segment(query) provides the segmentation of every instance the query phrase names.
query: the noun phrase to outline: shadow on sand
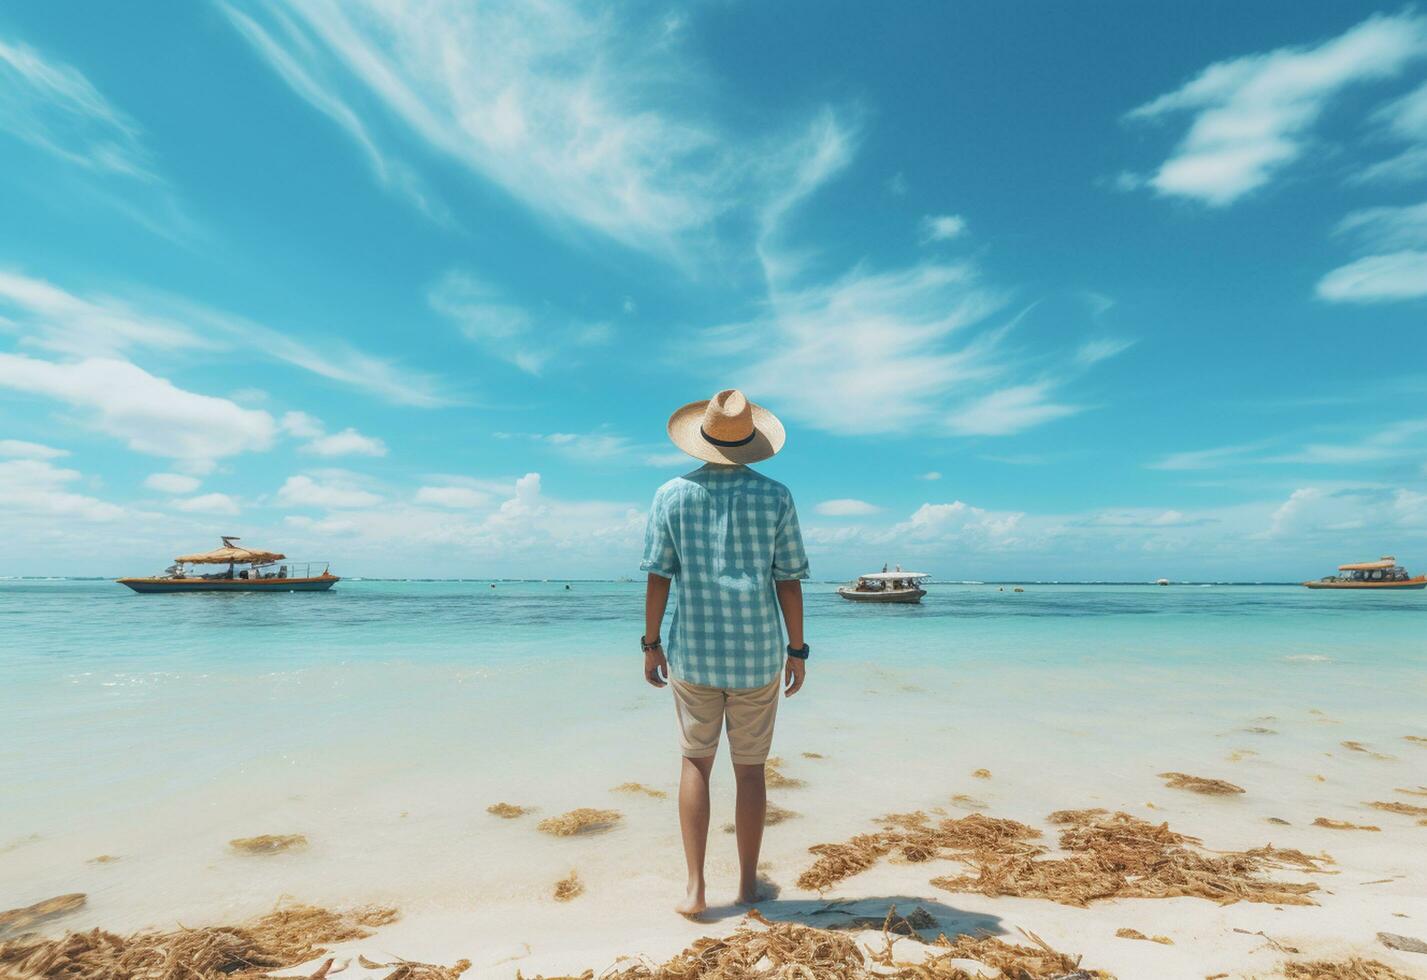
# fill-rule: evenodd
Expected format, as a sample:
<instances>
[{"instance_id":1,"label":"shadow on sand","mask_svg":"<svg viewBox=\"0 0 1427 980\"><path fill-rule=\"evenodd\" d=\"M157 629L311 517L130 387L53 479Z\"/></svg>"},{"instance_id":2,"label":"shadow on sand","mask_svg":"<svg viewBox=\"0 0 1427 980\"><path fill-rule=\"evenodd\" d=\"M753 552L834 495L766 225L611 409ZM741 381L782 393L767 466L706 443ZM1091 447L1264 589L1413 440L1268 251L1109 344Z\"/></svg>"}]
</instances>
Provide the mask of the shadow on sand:
<instances>
[{"instance_id":1,"label":"shadow on sand","mask_svg":"<svg viewBox=\"0 0 1427 980\"><path fill-rule=\"evenodd\" d=\"M752 906L729 904L709 907L697 921L714 922L742 916L754 908L771 921L786 922L826 929L881 929L889 910L895 905L898 917L909 916L919 907L931 916L935 924L914 930L922 940L930 942L943 933L951 940L963 934L975 936L1002 935L1007 932L998 916L958 909L939 901L909 895L830 900L781 899L775 895Z\"/></svg>"}]
</instances>

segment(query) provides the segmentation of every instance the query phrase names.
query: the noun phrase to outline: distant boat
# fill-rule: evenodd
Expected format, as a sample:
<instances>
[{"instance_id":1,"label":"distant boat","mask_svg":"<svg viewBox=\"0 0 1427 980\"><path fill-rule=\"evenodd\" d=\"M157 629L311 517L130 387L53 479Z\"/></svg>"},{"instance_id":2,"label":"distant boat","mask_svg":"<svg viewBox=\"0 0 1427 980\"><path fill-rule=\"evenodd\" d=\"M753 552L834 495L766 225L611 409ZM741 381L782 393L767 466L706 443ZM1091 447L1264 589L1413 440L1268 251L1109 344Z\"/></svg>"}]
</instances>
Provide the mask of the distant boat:
<instances>
[{"instance_id":1,"label":"distant boat","mask_svg":"<svg viewBox=\"0 0 1427 980\"><path fill-rule=\"evenodd\" d=\"M222 547L209 552L181 556L160 576L118 579L117 582L139 593L212 592L269 592L326 591L341 579L331 574L327 562L288 562L283 554L238 546L236 536L222 536ZM211 566L228 566L210 575L188 566Z\"/></svg>"},{"instance_id":2,"label":"distant boat","mask_svg":"<svg viewBox=\"0 0 1427 980\"><path fill-rule=\"evenodd\" d=\"M859 576L855 582L837 589L839 595L851 601L881 603L918 603L926 593L920 586L921 581L930 577L929 573L903 571L899 565L894 571L887 571L885 565L883 571Z\"/></svg>"},{"instance_id":3,"label":"distant boat","mask_svg":"<svg viewBox=\"0 0 1427 980\"><path fill-rule=\"evenodd\" d=\"M1339 575L1325 577L1319 580L1303 582L1304 586L1311 589L1404 589L1419 590L1427 588L1427 575L1412 576L1402 567L1397 564L1394 556L1385 556L1376 561L1344 564L1339 566Z\"/></svg>"},{"instance_id":4,"label":"distant boat","mask_svg":"<svg viewBox=\"0 0 1427 980\"><path fill-rule=\"evenodd\" d=\"M1169 580L1165 578L1158 578L1155 584L1159 586L1169 586L1170 584Z\"/></svg>"}]
</instances>

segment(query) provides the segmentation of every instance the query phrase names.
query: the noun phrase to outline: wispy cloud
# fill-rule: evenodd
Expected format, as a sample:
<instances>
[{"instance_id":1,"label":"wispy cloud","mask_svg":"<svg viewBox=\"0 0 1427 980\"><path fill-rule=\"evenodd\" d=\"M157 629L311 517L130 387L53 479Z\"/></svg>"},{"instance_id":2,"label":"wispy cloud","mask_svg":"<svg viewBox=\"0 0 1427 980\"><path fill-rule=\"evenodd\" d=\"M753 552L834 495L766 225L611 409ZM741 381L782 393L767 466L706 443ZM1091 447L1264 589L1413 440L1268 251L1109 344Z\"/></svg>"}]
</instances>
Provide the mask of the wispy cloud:
<instances>
[{"instance_id":1,"label":"wispy cloud","mask_svg":"<svg viewBox=\"0 0 1427 980\"><path fill-rule=\"evenodd\" d=\"M24 44L0 40L0 128L16 137L42 149L67 162L94 171L148 180L153 179L149 159L136 124L108 102L80 71L65 63L48 58Z\"/></svg>"},{"instance_id":2,"label":"wispy cloud","mask_svg":"<svg viewBox=\"0 0 1427 980\"><path fill-rule=\"evenodd\" d=\"M599 463L616 462L664 468L686 464L693 465L693 459L666 443L653 444L637 442L627 436L603 429L583 433L565 432L543 433L497 433L497 438L512 439L527 439L567 459L585 463Z\"/></svg>"},{"instance_id":3,"label":"wispy cloud","mask_svg":"<svg viewBox=\"0 0 1427 980\"><path fill-rule=\"evenodd\" d=\"M1146 465L1151 469L1168 470L1174 471L1211 469L1247 460L1251 454L1263 448L1262 444L1234 445L1173 453Z\"/></svg>"},{"instance_id":4,"label":"wispy cloud","mask_svg":"<svg viewBox=\"0 0 1427 980\"><path fill-rule=\"evenodd\" d=\"M1427 247L1427 202L1415 205L1364 208L1350 212L1336 227L1335 234L1354 238L1367 250L1378 251Z\"/></svg>"},{"instance_id":5,"label":"wispy cloud","mask_svg":"<svg viewBox=\"0 0 1427 980\"><path fill-rule=\"evenodd\" d=\"M37 443L20 440L8 439L0 439L0 457L19 458L38 460L46 460L59 458L70 455L69 451Z\"/></svg>"},{"instance_id":6,"label":"wispy cloud","mask_svg":"<svg viewBox=\"0 0 1427 980\"><path fill-rule=\"evenodd\" d=\"M501 6L442 0L418 6L314 0L301 4L228 7L230 19L258 53L306 101L340 124L387 181L396 164L388 146L415 143L424 151L452 159L553 220L590 228L637 247L667 251L682 234L704 227L731 204L730 189L746 176L746 162L697 110L689 71L665 22L626 7L594 9L559 1Z\"/></svg>"},{"instance_id":7,"label":"wispy cloud","mask_svg":"<svg viewBox=\"0 0 1427 980\"><path fill-rule=\"evenodd\" d=\"M284 362L333 381L373 393L391 402L424 408L452 403L434 376L411 370L338 341L324 341L318 346L295 339L290 332L273 328L169 294L136 291L131 298L98 293L82 296L35 277L0 269L0 315L8 315L26 345L75 356L114 355L137 348L159 351L243 351L254 357Z\"/></svg>"},{"instance_id":8,"label":"wispy cloud","mask_svg":"<svg viewBox=\"0 0 1427 980\"><path fill-rule=\"evenodd\" d=\"M921 240L923 244L950 240L960 237L967 232L967 223L965 218L959 215L925 215L921 223Z\"/></svg>"},{"instance_id":9,"label":"wispy cloud","mask_svg":"<svg viewBox=\"0 0 1427 980\"><path fill-rule=\"evenodd\" d=\"M1311 130L1331 102L1353 85L1394 77L1413 61L1427 55L1427 19L1410 12L1394 16L1374 15L1339 36L1310 47L1287 47L1212 64L1183 86L1134 109L1126 116L1131 121L1163 120L1190 112L1194 120L1173 153L1147 181L1161 195L1191 198L1213 206L1225 206L1263 186L1300 157L1311 140Z\"/></svg>"},{"instance_id":10,"label":"wispy cloud","mask_svg":"<svg viewBox=\"0 0 1427 980\"><path fill-rule=\"evenodd\" d=\"M533 314L507 297L504 291L482 278L467 272L452 270L444 275L427 290L427 300L432 309L456 323L464 336L489 352L531 374L540 374L558 352L568 352L574 348L603 346L613 337L613 330L608 324L572 322Z\"/></svg>"},{"instance_id":11,"label":"wispy cloud","mask_svg":"<svg viewBox=\"0 0 1427 980\"><path fill-rule=\"evenodd\" d=\"M1322 299L1335 302L1369 303L1407 300L1427 296L1427 251L1409 250L1362 258L1335 269L1325 275L1317 284L1316 293Z\"/></svg>"},{"instance_id":12,"label":"wispy cloud","mask_svg":"<svg viewBox=\"0 0 1427 980\"><path fill-rule=\"evenodd\" d=\"M1407 145L1394 155L1357 169L1349 177L1349 184L1404 183L1427 177L1427 82L1412 92L1390 103L1374 113L1373 120L1379 127L1378 134L1380 141Z\"/></svg>"}]
</instances>

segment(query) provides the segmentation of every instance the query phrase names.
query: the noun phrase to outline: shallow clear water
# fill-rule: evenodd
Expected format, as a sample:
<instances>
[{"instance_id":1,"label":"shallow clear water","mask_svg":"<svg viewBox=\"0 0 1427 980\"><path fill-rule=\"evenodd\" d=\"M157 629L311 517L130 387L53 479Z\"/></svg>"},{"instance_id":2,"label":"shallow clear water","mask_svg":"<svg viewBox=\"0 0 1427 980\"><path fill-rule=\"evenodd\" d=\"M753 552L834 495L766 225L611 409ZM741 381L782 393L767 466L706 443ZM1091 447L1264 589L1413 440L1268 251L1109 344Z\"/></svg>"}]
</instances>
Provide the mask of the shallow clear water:
<instances>
[{"instance_id":1,"label":"shallow clear water","mask_svg":"<svg viewBox=\"0 0 1427 980\"><path fill-rule=\"evenodd\" d=\"M252 914L284 894L341 904L378 899L439 909L481 909L547 901L551 882L577 865L592 894L616 902L623 890L676 891L681 870L672 802L610 793L630 779L673 792L678 762L668 695L641 682L642 583L345 582L322 594L137 596L110 582L0 582L0 909L74 890L89 893L89 907L63 925L136 926ZM1156 804L1192 832L1238 807L1243 830L1217 830L1220 846L1258 845L1264 815L1343 817L1393 784L1427 784L1427 750L1401 738L1427 735L1427 594L1328 594L1295 587L1032 585L1018 595L1008 587L935 585L920 607L858 606L837 598L830 584L807 585L808 634L814 652L807 689L782 707L775 751L808 786L773 796L804 817L768 831L767 853L776 878L795 878L808 843L854 834L887 810L947 805L953 793L974 794L999 814L1037 820L1052 808ZM627 817L618 830L594 839L557 840L483 812L497 799L535 806L546 816L574 806L618 807ZM1168 768L1235 780L1252 792L1228 802L1165 792L1155 774ZM238 857L225 846L231 837L300 832L311 839L307 851L267 858ZM714 832L712 869L731 871L731 845ZM721 777L714 825L730 819L727 779ZM1342 749L1345 739L1362 742L1392 761ZM969 777L980 766L994 770L990 782Z\"/></svg>"}]
</instances>

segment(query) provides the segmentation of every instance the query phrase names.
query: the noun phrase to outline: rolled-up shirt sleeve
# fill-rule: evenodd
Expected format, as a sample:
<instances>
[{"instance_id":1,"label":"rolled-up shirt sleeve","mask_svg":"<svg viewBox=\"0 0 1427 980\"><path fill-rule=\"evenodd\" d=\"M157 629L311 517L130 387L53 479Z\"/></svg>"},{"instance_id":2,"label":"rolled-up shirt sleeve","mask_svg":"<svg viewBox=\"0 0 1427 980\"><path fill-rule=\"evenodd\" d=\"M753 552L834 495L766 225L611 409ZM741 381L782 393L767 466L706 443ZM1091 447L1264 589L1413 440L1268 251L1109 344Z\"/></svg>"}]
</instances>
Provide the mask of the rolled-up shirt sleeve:
<instances>
[{"instance_id":1,"label":"rolled-up shirt sleeve","mask_svg":"<svg viewBox=\"0 0 1427 980\"><path fill-rule=\"evenodd\" d=\"M779 522L775 542L773 568L773 579L779 581L805 579L809 577L809 565L805 550L795 506L790 496L787 502Z\"/></svg>"},{"instance_id":2,"label":"rolled-up shirt sleeve","mask_svg":"<svg viewBox=\"0 0 1427 980\"><path fill-rule=\"evenodd\" d=\"M643 558L639 570L672 579L679 571L679 559L661 496L656 495L650 509L645 531Z\"/></svg>"}]
</instances>

